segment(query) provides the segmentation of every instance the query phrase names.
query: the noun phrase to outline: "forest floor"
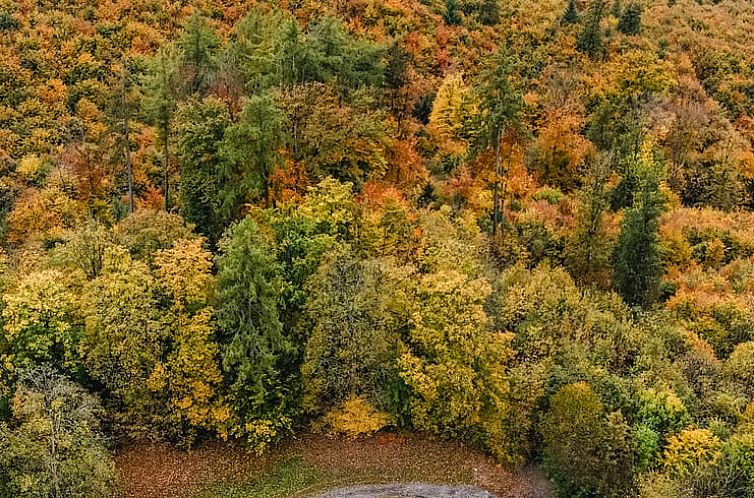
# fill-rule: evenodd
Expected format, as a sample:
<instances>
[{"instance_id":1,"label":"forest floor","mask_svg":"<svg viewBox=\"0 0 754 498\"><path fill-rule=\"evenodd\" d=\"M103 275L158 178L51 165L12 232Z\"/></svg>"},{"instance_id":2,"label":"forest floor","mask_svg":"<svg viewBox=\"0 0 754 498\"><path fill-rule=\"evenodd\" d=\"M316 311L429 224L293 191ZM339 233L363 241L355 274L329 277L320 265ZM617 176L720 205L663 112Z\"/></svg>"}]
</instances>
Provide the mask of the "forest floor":
<instances>
[{"instance_id":1,"label":"forest floor","mask_svg":"<svg viewBox=\"0 0 754 498\"><path fill-rule=\"evenodd\" d=\"M117 451L116 461L121 477L126 498L278 498L315 496L327 490L359 484L410 483L418 482L454 485L472 485L486 490L501 498L550 498L552 494L549 482L538 468L532 467L514 471L506 469L484 454L455 442L439 440L417 435L410 436L387 434L356 440L308 434L285 444L262 456L255 456L239 446L217 443L206 444L191 451L181 451L165 445L146 444L130 446Z\"/></svg>"}]
</instances>

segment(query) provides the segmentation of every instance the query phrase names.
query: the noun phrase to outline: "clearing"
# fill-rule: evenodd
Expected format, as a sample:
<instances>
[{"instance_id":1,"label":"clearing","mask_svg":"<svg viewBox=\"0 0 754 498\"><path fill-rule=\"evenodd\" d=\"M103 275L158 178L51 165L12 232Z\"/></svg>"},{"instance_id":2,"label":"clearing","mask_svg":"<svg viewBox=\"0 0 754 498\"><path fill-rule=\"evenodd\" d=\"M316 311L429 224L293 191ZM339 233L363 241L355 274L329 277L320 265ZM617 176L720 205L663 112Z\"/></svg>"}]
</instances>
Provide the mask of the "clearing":
<instances>
[{"instance_id":1,"label":"clearing","mask_svg":"<svg viewBox=\"0 0 754 498\"><path fill-rule=\"evenodd\" d=\"M363 484L428 483L443 485L470 485L488 491L501 498L548 498L552 496L550 484L538 468L528 467L519 471L507 470L482 453L456 442L440 440L418 435L384 434L357 440L306 434L277 448L262 456L255 456L239 446L219 443L207 444L191 451L180 451L165 445L137 445L122 449L115 456L127 498L264 498L311 497L342 498L419 496L437 498L457 496L474 496L470 488L432 487L416 484L386 487L347 488ZM368 494L352 494L362 490Z\"/></svg>"}]
</instances>

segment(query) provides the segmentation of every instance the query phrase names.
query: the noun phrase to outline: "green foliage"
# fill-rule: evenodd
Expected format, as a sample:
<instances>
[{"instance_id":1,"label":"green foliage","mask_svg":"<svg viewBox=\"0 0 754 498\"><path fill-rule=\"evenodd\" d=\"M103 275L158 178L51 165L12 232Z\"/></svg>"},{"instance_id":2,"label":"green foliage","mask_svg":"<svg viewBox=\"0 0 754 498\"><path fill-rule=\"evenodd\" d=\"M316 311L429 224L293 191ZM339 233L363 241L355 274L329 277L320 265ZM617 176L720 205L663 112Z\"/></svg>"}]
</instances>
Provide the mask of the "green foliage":
<instances>
[{"instance_id":1,"label":"green foliage","mask_svg":"<svg viewBox=\"0 0 754 498\"><path fill-rule=\"evenodd\" d=\"M217 52L219 45L219 40L213 28L209 25L208 21L197 8L194 8L184 25L180 36L177 41L177 45L181 52L180 63L180 78L183 94L190 96L194 95L205 96L213 81L217 63Z\"/></svg>"},{"instance_id":2,"label":"green foliage","mask_svg":"<svg viewBox=\"0 0 754 498\"><path fill-rule=\"evenodd\" d=\"M223 159L220 152L226 130L230 122L227 106L218 99L209 98L201 101L193 100L179 107L176 119L176 136L178 151L182 164L180 191L182 203L182 213L186 220L194 225L213 242L217 241L226 227L231 221L222 206L223 188L232 186L222 185L223 176L216 174L224 168Z\"/></svg>"},{"instance_id":3,"label":"green foliage","mask_svg":"<svg viewBox=\"0 0 754 498\"><path fill-rule=\"evenodd\" d=\"M628 35L635 35L639 33L641 29L641 21L642 9L641 5L635 2L631 2L623 11L620 15L620 17L616 28L622 33Z\"/></svg>"},{"instance_id":4,"label":"green foliage","mask_svg":"<svg viewBox=\"0 0 754 498\"><path fill-rule=\"evenodd\" d=\"M577 225L567 244L565 253L567 265L574 279L580 283L602 287L607 287L609 282L610 270L611 243L605 225L605 212L608 206L608 193L607 184L610 173L610 168L605 158L598 158L591 163L587 180L587 184L583 187Z\"/></svg>"},{"instance_id":5,"label":"green foliage","mask_svg":"<svg viewBox=\"0 0 754 498\"><path fill-rule=\"evenodd\" d=\"M517 133L521 131L521 114L524 108L524 103L521 92L512 81L512 74L516 67L517 61L504 45L491 57L481 73L475 90L479 104L479 118L482 122L477 125L478 133L474 149L480 151L489 147L497 146L500 139L500 134L511 132Z\"/></svg>"},{"instance_id":6,"label":"green foliage","mask_svg":"<svg viewBox=\"0 0 754 498\"><path fill-rule=\"evenodd\" d=\"M311 329L302 370L302 380L305 386L304 404L307 409L315 413L323 413L331 407L345 402L352 397L362 397L379 408L386 407L388 398L386 389L396 376L394 368L399 327L406 314L405 292L401 292L400 282L407 277L399 271L377 261L360 261L348 247L331 251L322 263L317 274L309 282L309 295L305 309Z\"/></svg>"},{"instance_id":7,"label":"green foliage","mask_svg":"<svg viewBox=\"0 0 754 498\"><path fill-rule=\"evenodd\" d=\"M160 211L142 209L125 218L113 227L113 233L118 244L128 249L133 259L150 261L155 251L172 248L176 241L196 237L193 231L193 226L189 224L180 216Z\"/></svg>"},{"instance_id":8,"label":"green foliage","mask_svg":"<svg viewBox=\"0 0 754 498\"><path fill-rule=\"evenodd\" d=\"M104 387L106 394L104 401L109 413L124 430L135 435L148 433L155 422L153 414L158 411L157 401L147 386L147 381L161 358L161 345L167 334L161 326L156 291L156 283L145 264L132 260L123 248L117 247L106 251L102 274L86 286L81 306L86 325L79 350L89 376Z\"/></svg>"},{"instance_id":9,"label":"green foliage","mask_svg":"<svg viewBox=\"0 0 754 498\"><path fill-rule=\"evenodd\" d=\"M575 24L579 22L580 18L576 2L576 0L568 0L568 4L561 20L561 24Z\"/></svg>"},{"instance_id":10,"label":"green foliage","mask_svg":"<svg viewBox=\"0 0 754 498\"><path fill-rule=\"evenodd\" d=\"M45 271L31 273L19 281L16 286L4 294L2 311L3 325L3 333L0 339L0 358L2 358L3 376L15 377L19 370L30 369L39 364L48 363L75 376L79 371L80 361L78 348L82 333L81 319L78 313L77 302L78 288L64 274L56 270Z\"/></svg>"},{"instance_id":11,"label":"green foliage","mask_svg":"<svg viewBox=\"0 0 754 498\"><path fill-rule=\"evenodd\" d=\"M290 373L280 369L284 358L291 350L289 339L285 336L279 314L281 285L279 265L268 243L254 221L247 217L230 229L220 244L220 254L217 259L217 298L219 302L217 313L223 368L229 391L229 400L237 420L239 435L245 435L256 448L262 448L269 442L283 435L290 427L295 400L290 398Z\"/></svg>"},{"instance_id":12,"label":"green foliage","mask_svg":"<svg viewBox=\"0 0 754 498\"><path fill-rule=\"evenodd\" d=\"M458 10L457 0L446 0L445 5L445 11L443 15L443 19L447 25L452 26L459 25L461 21L460 14Z\"/></svg>"},{"instance_id":13,"label":"green foliage","mask_svg":"<svg viewBox=\"0 0 754 498\"><path fill-rule=\"evenodd\" d=\"M576 383L563 387L550 399L550 407L542 422L541 429L544 445L544 460L546 468L559 485L559 493L563 496L625 496L632 487L633 445L630 429L619 412L607 414L601 401L587 383Z\"/></svg>"},{"instance_id":14,"label":"green foliage","mask_svg":"<svg viewBox=\"0 0 754 498\"><path fill-rule=\"evenodd\" d=\"M94 398L78 386L48 367L38 367L24 374L14 397L13 404L14 419L9 427L0 423L0 491L3 495L24 498L61 498L69 496L115 497L117 493L115 466L105 446L98 424L99 408Z\"/></svg>"},{"instance_id":15,"label":"green foliage","mask_svg":"<svg viewBox=\"0 0 754 498\"><path fill-rule=\"evenodd\" d=\"M665 203L663 195L660 191L660 173L657 166L648 166L643 173L638 190L633 202L633 206L625 211L614 256L615 286L626 302L632 305L649 306L658 298L660 281L663 271L659 240L659 218Z\"/></svg>"},{"instance_id":16,"label":"green foliage","mask_svg":"<svg viewBox=\"0 0 754 498\"><path fill-rule=\"evenodd\" d=\"M578 37L576 46L578 50L585 53L594 58L601 56L605 50L601 23L607 8L607 0L590 0L588 11L584 19L584 26Z\"/></svg>"},{"instance_id":17,"label":"green foliage","mask_svg":"<svg viewBox=\"0 0 754 498\"><path fill-rule=\"evenodd\" d=\"M223 210L230 217L237 217L239 209L245 201L253 200L252 193L266 204L270 203L270 178L274 169L281 161L278 150L284 143L283 125L284 115L277 107L271 95L252 96L245 104L238 121L226 130L220 153L224 159L223 163L224 169L221 173L223 182L222 198Z\"/></svg>"}]
</instances>

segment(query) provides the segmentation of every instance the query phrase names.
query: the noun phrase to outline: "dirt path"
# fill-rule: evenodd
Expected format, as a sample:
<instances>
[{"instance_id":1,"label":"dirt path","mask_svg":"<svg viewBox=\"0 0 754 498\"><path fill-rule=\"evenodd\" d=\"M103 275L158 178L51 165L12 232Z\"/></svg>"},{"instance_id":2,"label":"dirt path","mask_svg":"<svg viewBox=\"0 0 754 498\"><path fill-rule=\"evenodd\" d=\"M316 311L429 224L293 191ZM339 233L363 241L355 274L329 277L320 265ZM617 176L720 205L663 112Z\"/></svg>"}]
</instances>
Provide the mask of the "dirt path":
<instances>
[{"instance_id":1,"label":"dirt path","mask_svg":"<svg viewBox=\"0 0 754 498\"><path fill-rule=\"evenodd\" d=\"M443 486L420 483L405 484L377 485L359 486L335 490L322 494L317 498L443 498L496 498L491 493L471 486Z\"/></svg>"}]
</instances>

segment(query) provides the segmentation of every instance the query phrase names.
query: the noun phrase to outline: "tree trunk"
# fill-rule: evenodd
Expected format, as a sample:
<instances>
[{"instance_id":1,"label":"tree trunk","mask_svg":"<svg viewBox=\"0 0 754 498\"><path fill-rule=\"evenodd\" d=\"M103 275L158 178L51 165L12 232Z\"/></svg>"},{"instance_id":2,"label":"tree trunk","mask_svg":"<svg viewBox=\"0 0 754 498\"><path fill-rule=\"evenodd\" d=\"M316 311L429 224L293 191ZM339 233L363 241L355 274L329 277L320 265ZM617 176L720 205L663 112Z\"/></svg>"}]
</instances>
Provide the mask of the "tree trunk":
<instances>
[{"instance_id":1,"label":"tree trunk","mask_svg":"<svg viewBox=\"0 0 754 498\"><path fill-rule=\"evenodd\" d=\"M134 213L133 184L133 171L130 151L129 124L129 110L126 96L127 74L125 65L123 69L122 92L122 101L124 117L124 125L125 155L128 183L128 202L129 214Z\"/></svg>"},{"instance_id":2,"label":"tree trunk","mask_svg":"<svg viewBox=\"0 0 754 498\"><path fill-rule=\"evenodd\" d=\"M163 145L164 151L164 207L166 212L169 212L170 207L169 194L169 125L166 124L164 131Z\"/></svg>"},{"instance_id":3,"label":"tree trunk","mask_svg":"<svg viewBox=\"0 0 754 498\"><path fill-rule=\"evenodd\" d=\"M495 154L495 176L493 194L493 222L492 233L493 239L496 237L500 214L499 203L499 193L500 171L500 151L501 131L499 130L496 137Z\"/></svg>"}]
</instances>

